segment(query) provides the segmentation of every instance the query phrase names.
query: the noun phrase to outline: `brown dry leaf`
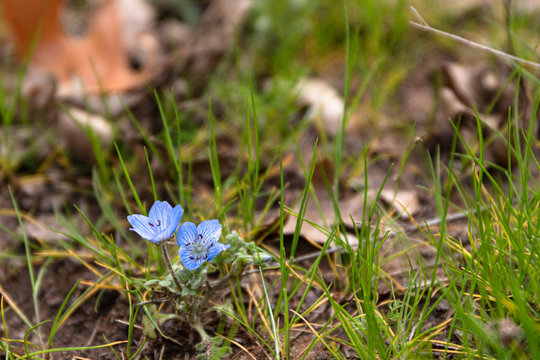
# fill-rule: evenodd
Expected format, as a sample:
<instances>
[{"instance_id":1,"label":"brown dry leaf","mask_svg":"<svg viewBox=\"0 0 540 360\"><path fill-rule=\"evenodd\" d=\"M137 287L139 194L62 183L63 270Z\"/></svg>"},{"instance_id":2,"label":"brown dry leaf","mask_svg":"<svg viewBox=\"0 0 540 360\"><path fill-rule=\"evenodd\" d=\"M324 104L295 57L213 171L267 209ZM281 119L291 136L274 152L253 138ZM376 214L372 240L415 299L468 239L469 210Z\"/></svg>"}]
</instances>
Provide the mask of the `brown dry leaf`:
<instances>
[{"instance_id":1,"label":"brown dry leaf","mask_svg":"<svg viewBox=\"0 0 540 360\"><path fill-rule=\"evenodd\" d=\"M411 216L416 214L420 212L421 208L421 204L418 195L417 191L401 189L396 192L392 190L387 189L383 189L380 196L381 200L387 204L392 207L392 209L401 219L406 220Z\"/></svg>"},{"instance_id":2,"label":"brown dry leaf","mask_svg":"<svg viewBox=\"0 0 540 360\"><path fill-rule=\"evenodd\" d=\"M304 221L301 228L300 233L305 239L312 243L323 244L328 240L328 235L310 223L314 223L330 232L333 225L337 223L330 198L325 194L317 193L317 202L321 205L322 215L318 207L314 197L310 196L306 211L304 215ZM363 199L361 196L355 196L344 202L340 202L340 211L346 224L350 227L354 226L350 219L350 215L355 219L361 219ZM284 235L290 235L294 234L297 220L297 216L289 216L286 220L283 230ZM351 246L356 246L358 241L355 235L347 232L346 236ZM298 205L293 209L295 214L299 214L300 206ZM330 247L334 247L332 244Z\"/></svg>"},{"instance_id":3,"label":"brown dry leaf","mask_svg":"<svg viewBox=\"0 0 540 360\"><path fill-rule=\"evenodd\" d=\"M302 106L308 106L308 117L314 121L318 128L319 132L323 132L331 137L335 137L342 124L344 105L344 100L338 92L326 82L320 79L312 78L304 78L295 87L294 91L298 94L297 102Z\"/></svg>"},{"instance_id":4,"label":"brown dry leaf","mask_svg":"<svg viewBox=\"0 0 540 360\"><path fill-rule=\"evenodd\" d=\"M334 210L334 205L325 185L324 178L333 172L332 168L333 164L331 160L324 158L317 161L311 183L313 191L309 195L303 223L300 233L304 238L313 243L324 244L328 238L327 234L321 231L315 226L310 224L310 222L330 231L337 222ZM363 194L359 194L345 187L340 194L339 205L341 215L345 224L349 228L353 228L356 226L355 222L361 220L363 209ZM283 231L285 235L292 235L295 231L297 216L289 216L286 220ZM346 236L352 246L357 245L357 237L347 232ZM298 202L293 208L294 215L299 213L301 204ZM310 159L304 158L305 162Z\"/></svg>"},{"instance_id":5,"label":"brown dry leaf","mask_svg":"<svg viewBox=\"0 0 540 360\"><path fill-rule=\"evenodd\" d=\"M123 26L119 11L119 4L117 0L104 0L89 21L88 30L84 36L76 37L66 33L59 20L64 1L60 0L2 0L2 8L5 19L11 29L17 55L22 61L31 55L30 66L52 72L58 80L57 96L78 96L82 94L92 94L124 91L139 86L148 80L150 73L147 66L137 72L130 67L128 54L123 37ZM37 33L38 37L33 53L31 47ZM19 11L22 7L26 11Z\"/></svg>"},{"instance_id":6,"label":"brown dry leaf","mask_svg":"<svg viewBox=\"0 0 540 360\"><path fill-rule=\"evenodd\" d=\"M508 158L505 137L507 133L508 117L508 110L514 101L515 87L513 83L506 84L508 75L505 68L496 72L488 68L485 64L480 63L466 65L454 63L450 63L443 66L444 83L440 93L440 103L436 113L433 125L428 129L429 135L429 141L438 144L443 144L443 148L448 148L452 140L454 131L449 120L455 123L460 119L460 133L465 141L472 149L476 149L478 132L475 109L478 113L485 145L485 160L503 166L507 166ZM522 115L518 123L522 127L526 126L527 119ZM524 95L520 100L522 109L526 109L527 103ZM525 89L521 89L519 94L526 93ZM464 152L465 150L462 146L459 151ZM521 114L527 114L526 110Z\"/></svg>"},{"instance_id":7,"label":"brown dry leaf","mask_svg":"<svg viewBox=\"0 0 540 360\"><path fill-rule=\"evenodd\" d=\"M89 137L89 133L93 133L100 142L103 147L107 147L112 144L114 132L111 124L106 119L99 115L90 113L78 108L73 107L69 107L60 112L58 122L58 131L60 140L65 148L74 156L78 159L91 164L95 161L95 156L93 147Z\"/></svg>"},{"instance_id":8,"label":"brown dry leaf","mask_svg":"<svg viewBox=\"0 0 540 360\"><path fill-rule=\"evenodd\" d=\"M45 242L52 242L60 240L69 240L69 238L60 232L66 232L66 229L63 227L54 214L45 213L47 214L40 215L36 218L31 218L25 219L24 226L24 230L29 237ZM18 232L22 234L22 228L19 228Z\"/></svg>"},{"instance_id":9,"label":"brown dry leaf","mask_svg":"<svg viewBox=\"0 0 540 360\"><path fill-rule=\"evenodd\" d=\"M31 210L42 213L53 212L63 207L67 203L73 203L72 199L73 193L71 184L65 180L65 176L56 169L51 169L50 173L23 176L18 178L16 183L17 193L21 209L25 211Z\"/></svg>"}]
</instances>

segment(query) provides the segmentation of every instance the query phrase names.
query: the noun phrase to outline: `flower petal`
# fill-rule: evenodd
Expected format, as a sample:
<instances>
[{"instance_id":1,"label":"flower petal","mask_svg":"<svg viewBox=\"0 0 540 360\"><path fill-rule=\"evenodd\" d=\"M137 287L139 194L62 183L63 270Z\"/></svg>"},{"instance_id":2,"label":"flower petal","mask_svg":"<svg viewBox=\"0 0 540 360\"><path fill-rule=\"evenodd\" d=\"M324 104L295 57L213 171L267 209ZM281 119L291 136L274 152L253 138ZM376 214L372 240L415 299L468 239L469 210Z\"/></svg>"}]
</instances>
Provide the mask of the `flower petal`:
<instances>
[{"instance_id":1,"label":"flower petal","mask_svg":"<svg viewBox=\"0 0 540 360\"><path fill-rule=\"evenodd\" d=\"M229 245L225 245L221 243L217 242L215 242L209 247L208 258L207 260L210 261L214 259L219 253L229 248L231 246Z\"/></svg>"},{"instance_id":2,"label":"flower petal","mask_svg":"<svg viewBox=\"0 0 540 360\"><path fill-rule=\"evenodd\" d=\"M192 254L190 249L186 246L181 246L179 250L179 256L182 263L187 269L191 271L194 270L202 265L206 260L207 259L203 259L195 260L195 259Z\"/></svg>"},{"instance_id":3,"label":"flower petal","mask_svg":"<svg viewBox=\"0 0 540 360\"><path fill-rule=\"evenodd\" d=\"M171 205L166 201L161 201L157 200L152 206L149 212L149 218L153 220L158 220L158 218L161 222L161 226L167 227L166 223L168 214L172 209Z\"/></svg>"},{"instance_id":4,"label":"flower petal","mask_svg":"<svg viewBox=\"0 0 540 360\"><path fill-rule=\"evenodd\" d=\"M169 232L168 237L171 237L177 229L183 215L184 211L181 205L177 205L169 212L168 216Z\"/></svg>"},{"instance_id":5,"label":"flower petal","mask_svg":"<svg viewBox=\"0 0 540 360\"><path fill-rule=\"evenodd\" d=\"M202 235L204 240L209 244L213 242L217 242L221 235L222 227L218 219L208 220L201 222L197 228L198 234Z\"/></svg>"},{"instance_id":6,"label":"flower petal","mask_svg":"<svg viewBox=\"0 0 540 360\"><path fill-rule=\"evenodd\" d=\"M149 226L149 218L143 215L137 214L127 216L128 221L132 226L130 230L134 231L144 238L151 241L155 237L155 233L153 229Z\"/></svg>"},{"instance_id":7,"label":"flower petal","mask_svg":"<svg viewBox=\"0 0 540 360\"><path fill-rule=\"evenodd\" d=\"M183 247L194 242L197 236L197 229L196 227L193 223L187 222L183 224L178 228L177 237L177 242L180 247Z\"/></svg>"},{"instance_id":8,"label":"flower petal","mask_svg":"<svg viewBox=\"0 0 540 360\"><path fill-rule=\"evenodd\" d=\"M155 229L156 232L154 236L151 240L152 242L157 243L161 242L170 238L171 236L169 229L161 229L161 227L159 227Z\"/></svg>"}]
</instances>

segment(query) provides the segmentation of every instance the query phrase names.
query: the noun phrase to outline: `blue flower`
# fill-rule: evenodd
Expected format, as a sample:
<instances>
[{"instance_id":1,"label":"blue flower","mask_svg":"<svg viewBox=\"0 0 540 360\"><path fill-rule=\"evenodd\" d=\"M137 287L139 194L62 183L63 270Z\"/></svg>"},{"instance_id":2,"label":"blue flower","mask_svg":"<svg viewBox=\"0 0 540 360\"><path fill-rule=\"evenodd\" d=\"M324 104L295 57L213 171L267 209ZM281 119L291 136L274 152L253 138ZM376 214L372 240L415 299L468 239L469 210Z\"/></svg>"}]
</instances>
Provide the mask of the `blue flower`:
<instances>
[{"instance_id":1,"label":"blue flower","mask_svg":"<svg viewBox=\"0 0 540 360\"><path fill-rule=\"evenodd\" d=\"M177 237L177 242L180 247L179 252L180 259L185 267L190 270L194 270L200 266L206 261L210 261L216 257L220 252L228 249L231 245L225 245L218 242L222 231L222 227L217 220L208 220L202 222L197 228L194 223L187 222L181 225L178 230Z\"/></svg>"},{"instance_id":2,"label":"blue flower","mask_svg":"<svg viewBox=\"0 0 540 360\"><path fill-rule=\"evenodd\" d=\"M157 244L170 238L176 230L182 217L184 211L180 205L176 205L173 209L167 201L156 201L151 208L148 217L138 214L130 215L126 218L132 226L131 230L136 232L142 237Z\"/></svg>"}]
</instances>

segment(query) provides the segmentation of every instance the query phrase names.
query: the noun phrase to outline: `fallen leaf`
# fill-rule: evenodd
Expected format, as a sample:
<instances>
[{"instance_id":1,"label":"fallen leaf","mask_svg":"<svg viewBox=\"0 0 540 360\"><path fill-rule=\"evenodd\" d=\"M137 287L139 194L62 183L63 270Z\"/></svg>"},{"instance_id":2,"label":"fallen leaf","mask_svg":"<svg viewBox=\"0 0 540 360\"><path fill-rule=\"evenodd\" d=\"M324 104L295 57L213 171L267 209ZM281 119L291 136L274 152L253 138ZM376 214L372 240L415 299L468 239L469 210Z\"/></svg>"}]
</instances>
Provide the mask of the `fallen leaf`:
<instances>
[{"instance_id":1,"label":"fallen leaf","mask_svg":"<svg viewBox=\"0 0 540 360\"><path fill-rule=\"evenodd\" d=\"M149 67L144 67L139 72L131 68L128 53L124 42L122 18L119 12L119 0L104 0L90 19L85 35L78 37L66 33L60 21L60 15L64 2L60 0L2 0L2 8L5 19L11 30L17 54L21 62L30 57L30 66L52 72L58 80L57 95L61 97L78 96L85 94L93 94L124 91L144 84L149 78L151 73ZM35 47L32 52L32 45L36 38ZM19 11L22 7L26 11Z\"/></svg>"},{"instance_id":2,"label":"fallen leaf","mask_svg":"<svg viewBox=\"0 0 540 360\"><path fill-rule=\"evenodd\" d=\"M92 165L95 161L95 156L90 136L94 136L100 143L102 147L106 147L111 146L114 134L112 126L106 119L99 115L90 113L84 110L74 107L67 107L64 111L60 112L58 123L60 141L70 154L76 158Z\"/></svg>"},{"instance_id":3,"label":"fallen leaf","mask_svg":"<svg viewBox=\"0 0 540 360\"><path fill-rule=\"evenodd\" d=\"M300 233L304 238L311 242L319 244L323 244L328 240L328 235L317 227L324 229L329 233L334 225L338 222L335 214L333 202L326 187L324 179L333 173L333 163L328 159L324 158L317 161L311 183L312 190L308 196L308 200ZM362 194L357 193L353 190L348 188L342 188L340 194L339 205L340 213L344 223L349 229L353 229L362 218L364 200ZM292 235L295 231L297 219L295 215L299 214L301 205L299 200L293 208L293 214L286 219L283 231L285 235ZM351 246L356 246L358 242L356 236L351 233L347 233L346 236ZM310 161L306 157L305 161Z\"/></svg>"},{"instance_id":4,"label":"fallen leaf","mask_svg":"<svg viewBox=\"0 0 540 360\"><path fill-rule=\"evenodd\" d=\"M397 191L390 190L385 188L381 192L380 199L385 203L390 206L393 210L400 218L404 220L409 219L409 216L419 213L421 209L421 204L417 192L413 190L409 190L401 189Z\"/></svg>"},{"instance_id":5,"label":"fallen leaf","mask_svg":"<svg viewBox=\"0 0 540 360\"><path fill-rule=\"evenodd\" d=\"M320 79L312 78L305 78L295 86L294 90L298 95L297 101L302 106L308 107L307 117L313 120L318 126L320 132L322 131L330 137L335 137L341 126L343 117L344 101L340 94L326 82Z\"/></svg>"},{"instance_id":6,"label":"fallen leaf","mask_svg":"<svg viewBox=\"0 0 540 360\"><path fill-rule=\"evenodd\" d=\"M59 232L67 232L67 230L63 227L54 214L43 214L34 219L35 218L27 218L24 222L24 230L29 237L45 242L50 242L62 240L68 240L70 239L65 235ZM22 233L22 229L20 227L18 232Z\"/></svg>"},{"instance_id":7,"label":"fallen leaf","mask_svg":"<svg viewBox=\"0 0 540 360\"><path fill-rule=\"evenodd\" d=\"M443 87L441 88L439 105L435 115L435 121L428 129L428 143L442 145L442 149L449 149L453 138L454 130L449 120L456 124L460 121L459 131L465 142L472 149L476 149L478 145L478 124L480 124L485 145L484 156L486 161L500 165L504 167L508 165L507 142L508 110L513 103L516 89L513 83L507 81L509 74L506 68L496 71L481 63L468 65L453 63L448 63L443 68ZM526 127L528 119L521 115L518 122L520 127ZM528 106L527 99L523 95L520 99L520 109ZM458 144L458 149L461 153L466 151L464 144ZM521 90L519 95L526 92ZM528 113L523 110L522 114ZM477 113L479 119L477 123Z\"/></svg>"},{"instance_id":8,"label":"fallen leaf","mask_svg":"<svg viewBox=\"0 0 540 360\"><path fill-rule=\"evenodd\" d=\"M73 189L71 184L66 181L64 175L54 169L48 173L28 175L17 178L16 186L17 190L17 196L22 210L27 211L36 211L41 213L52 212L59 210L67 203L72 203Z\"/></svg>"}]
</instances>

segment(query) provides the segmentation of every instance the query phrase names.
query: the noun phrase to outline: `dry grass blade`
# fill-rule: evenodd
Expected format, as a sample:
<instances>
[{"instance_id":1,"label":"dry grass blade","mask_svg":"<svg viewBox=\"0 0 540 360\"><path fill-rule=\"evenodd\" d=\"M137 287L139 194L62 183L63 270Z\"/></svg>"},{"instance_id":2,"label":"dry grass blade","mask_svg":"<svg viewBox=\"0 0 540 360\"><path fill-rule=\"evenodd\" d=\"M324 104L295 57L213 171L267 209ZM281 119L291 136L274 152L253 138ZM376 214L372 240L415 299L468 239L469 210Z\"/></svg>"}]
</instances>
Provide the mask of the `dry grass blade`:
<instances>
[{"instance_id":1,"label":"dry grass blade","mask_svg":"<svg viewBox=\"0 0 540 360\"><path fill-rule=\"evenodd\" d=\"M295 311L291 309L289 309L289 310L301 319L303 320L306 325L317 338L318 340L328 348L329 346L325 341L318 333L314 327L310 324L308 320L303 317L302 315ZM301 358L304 354L304 352L309 348L309 344L308 346L305 350L301 352L297 358L297 359Z\"/></svg>"},{"instance_id":2,"label":"dry grass blade","mask_svg":"<svg viewBox=\"0 0 540 360\"><path fill-rule=\"evenodd\" d=\"M255 360L257 360L257 358L246 348L238 342L232 339L230 339L218 333L215 335L217 335L227 341L228 341L237 346L242 350L251 358Z\"/></svg>"},{"instance_id":3,"label":"dry grass blade","mask_svg":"<svg viewBox=\"0 0 540 360\"><path fill-rule=\"evenodd\" d=\"M2 306L2 315L3 313L3 300L5 299L11 308L16 312L20 319L24 321L26 324L30 326L30 322L23 312L17 305L14 301L0 284L0 290Z\"/></svg>"},{"instance_id":4,"label":"dry grass blade","mask_svg":"<svg viewBox=\"0 0 540 360\"><path fill-rule=\"evenodd\" d=\"M272 334L271 327L267 320L265 315L261 307L262 306L258 306L258 297L254 294L250 288L246 288L247 293L250 298L250 302L254 303L256 305L254 305L260 318L262 322L262 325L269 334Z\"/></svg>"}]
</instances>

